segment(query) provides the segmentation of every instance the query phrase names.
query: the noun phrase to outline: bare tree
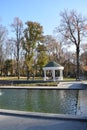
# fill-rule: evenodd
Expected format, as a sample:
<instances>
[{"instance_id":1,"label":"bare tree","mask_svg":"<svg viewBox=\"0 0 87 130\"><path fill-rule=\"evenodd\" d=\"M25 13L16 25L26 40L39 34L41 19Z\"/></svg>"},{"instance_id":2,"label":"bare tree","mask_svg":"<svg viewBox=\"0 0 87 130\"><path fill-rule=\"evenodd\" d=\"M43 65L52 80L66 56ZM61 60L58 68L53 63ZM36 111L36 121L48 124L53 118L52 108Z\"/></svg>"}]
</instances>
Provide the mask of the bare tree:
<instances>
[{"instance_id":1,"label":"bare tree","mask_svg":"<svg viewBox=\"0 0 87 130\"><path fill-rule=\"evenodd\" d=\"M57 32L62 34L64 38L65 40L66 38L67 43L70 44L74 44L76 47L76 51L77 63L76 78L77 79L79 79L80 72L79 71L80 66L79 59L80 49L80 45L85 38L85 37L87 33L87 19L80 14L79 14L75 11L73 10L69 12L67 11L69 10L64 10L64 12L61 12L60 16L61 14L61 18L62 17L60 26L56 28L56 30Z\"/></svg>"},{"instance_id":2,"label":"bare tree","mask_svg":"<svg viewBox=\"0 0 87 130\"><path fill-rule=\"evenodd\" d=\"M62 63L63 51L62 47L62 43L58 42L57 39L50 35L46 35L48 36L45 36L44 44L45 44L47 52L48 52L49 60L59 61L57 62Z\"/></svg>"},{"instance_id":3,"label":"bare tree","mask_svg":"<svg viewBox=\"0 0 87 130\"><path fill-rule=\"evenodd\" d=\"M1 74L2 76L2 72L4 60L4 45L6 38L7 34L7 30L4 26L0 25L0 68Z\"/></svg>"},{"instance_id":4,"label":"bare tree","mask_svg":"<svg viewBox=\"0 0 87 130\"><path fill-rule=\"evenodd\" d=\"M8 59L13 59L15 54L15 44L14 39L7 39L5 45L5 58L7 59L10 58Z\"/></svg>"},{"instance_id":5,"label":"bare tree","mask_svg":"<svg viewBox=\"0 0 87 130\"><path fill-rule=\"evenodd\" d=\"M20 45L21 41L22 34L23 28L23 24L21 20L17 17L15 17L12 25L11 26L13 27L16 37L16 42L15 40L17 51L16 59L17 61L17 72L18 80L20 77L20 70L19 57L20 51L20 47L21 43Z\"/></svg>"},{"instance_id":6,"label":"bare tree","mask_svg":"<svg viewBox=\"0 0 87 130\"><path fill-rule=\"evenodd\" d=\"M80 55L81 64L85 66L87 66L87 43L86 43L81 46L82 52L81 57Z\"/></svg>"}]
</instances>

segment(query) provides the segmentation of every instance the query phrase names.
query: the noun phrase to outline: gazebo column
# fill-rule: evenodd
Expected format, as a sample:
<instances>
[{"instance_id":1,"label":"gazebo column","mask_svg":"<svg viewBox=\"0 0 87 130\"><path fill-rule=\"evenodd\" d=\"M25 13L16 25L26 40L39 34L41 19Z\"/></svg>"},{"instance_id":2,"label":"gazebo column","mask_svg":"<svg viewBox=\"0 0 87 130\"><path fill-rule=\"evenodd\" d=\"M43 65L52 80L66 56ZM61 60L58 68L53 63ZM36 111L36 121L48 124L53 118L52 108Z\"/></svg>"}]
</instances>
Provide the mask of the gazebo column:
<instances>
[{"instance_id":1,"label":"gazebo column","mask_svg":"<svg viewBox=\"0 0 87 130\"><path fill-rule=\"evenodd\" d=\"M44 70L44 81L46 81L46 70Z\"/></svg>"},{"instance_id":2,"label":"gazebo column","mask_svg":"<svg viewBox=\"0 0 87 130\"><path fill-rule=\"evenodd\" d=\"M64 71L60 70L60 79L63 80L63 72Z\"/></svg>"},{"instance_id":3,"label":"gazebo column","mask_svg":"<svg viewBox=\"0 0 87 130\"><path fill-rule=\"evenodd\" d=\"M52 73L53 81L55 81L55 70L52 70Z\"/></svg>"}]
</instances>

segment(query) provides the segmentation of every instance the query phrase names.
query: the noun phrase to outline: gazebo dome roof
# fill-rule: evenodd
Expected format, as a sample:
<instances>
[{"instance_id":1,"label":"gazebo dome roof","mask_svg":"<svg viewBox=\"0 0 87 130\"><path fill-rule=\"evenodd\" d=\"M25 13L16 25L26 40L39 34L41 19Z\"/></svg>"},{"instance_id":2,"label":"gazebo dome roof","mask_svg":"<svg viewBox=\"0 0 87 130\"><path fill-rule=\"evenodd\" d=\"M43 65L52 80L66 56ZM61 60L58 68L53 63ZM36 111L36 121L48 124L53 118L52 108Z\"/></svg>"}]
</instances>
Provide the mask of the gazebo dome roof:
<instances>
[{"instance_id":1,"label":"gazebo dome roof","mask_svg":"<svg viewBox=\"0 0 87 130\"><path fill-rule=\"evenodd\" d=\"M49 63L45 65L43 69L48 70L52 70L55 69L53 70L59 69L63 70L65 68L59 64L58 64L54 61L53 61L49 62Z\"/></svg>"},{"instance_id":2,"label":"gazebo dome roof","mask_svg":"<svg viewBox=\"0 0 87 130\"><path fill-rule=\"evenodd\" d=\"M61 67L61 65L56 63L57 62L52 61L50 62L49 63L44 66L46 67Z\"/></svg>"}]
</instances>

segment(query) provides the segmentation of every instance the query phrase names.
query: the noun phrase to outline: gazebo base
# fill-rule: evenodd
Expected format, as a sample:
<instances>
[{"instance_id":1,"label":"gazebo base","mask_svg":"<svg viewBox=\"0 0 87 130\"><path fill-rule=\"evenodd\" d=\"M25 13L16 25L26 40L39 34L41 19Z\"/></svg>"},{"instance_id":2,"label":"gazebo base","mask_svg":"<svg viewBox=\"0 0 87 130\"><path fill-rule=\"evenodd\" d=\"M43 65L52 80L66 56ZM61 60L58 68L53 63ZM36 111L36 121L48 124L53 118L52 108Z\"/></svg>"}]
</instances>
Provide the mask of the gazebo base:
<instances>
[{"instance_id":1,"label":"gazebo base","mask_svg":"<svg viewBox=\"0 0 87 130\"><path fill-rule=\"evenodd\" d=\"M47 77L43 79L45 80L43 81L59 81L63 80L63 77L57 77L54 79L52 79L48 77Z\"/></svg>"}]
</instances>

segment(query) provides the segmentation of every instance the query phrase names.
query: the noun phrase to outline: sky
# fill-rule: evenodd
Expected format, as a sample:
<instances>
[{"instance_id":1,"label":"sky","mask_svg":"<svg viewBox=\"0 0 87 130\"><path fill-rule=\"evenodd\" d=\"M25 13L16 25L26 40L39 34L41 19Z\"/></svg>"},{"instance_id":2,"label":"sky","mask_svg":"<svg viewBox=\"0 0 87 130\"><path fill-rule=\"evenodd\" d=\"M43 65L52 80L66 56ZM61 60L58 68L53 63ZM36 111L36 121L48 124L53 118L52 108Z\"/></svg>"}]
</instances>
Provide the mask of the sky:
<instances>
[{"instance_id":1,"label":"sky","mask_svg":"<svg viewBox=\"0 0 87 130\"><path fill-rule=\"evenodd\" d=\"M19 17L23 22L24 23L28 21L31 21L41 23L39 24L43 26L43 31L45 35L53 35L53 31L55 28L55 27L59 26L61 18L60 16L60 12L63 11L64 11L64 9L72 10L73 9L80 13L84 16L87 16L87 0L0 0L0 24L1 24L7 27L9 31L9 29L11 24L12 24L15 17Z\"/></svg>"}]
</instances>

